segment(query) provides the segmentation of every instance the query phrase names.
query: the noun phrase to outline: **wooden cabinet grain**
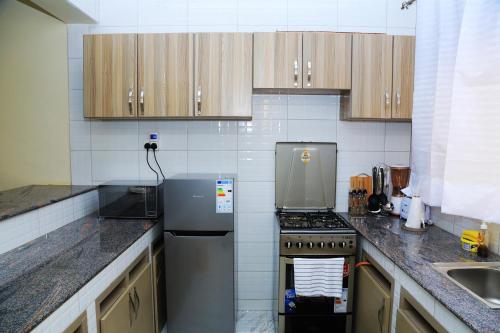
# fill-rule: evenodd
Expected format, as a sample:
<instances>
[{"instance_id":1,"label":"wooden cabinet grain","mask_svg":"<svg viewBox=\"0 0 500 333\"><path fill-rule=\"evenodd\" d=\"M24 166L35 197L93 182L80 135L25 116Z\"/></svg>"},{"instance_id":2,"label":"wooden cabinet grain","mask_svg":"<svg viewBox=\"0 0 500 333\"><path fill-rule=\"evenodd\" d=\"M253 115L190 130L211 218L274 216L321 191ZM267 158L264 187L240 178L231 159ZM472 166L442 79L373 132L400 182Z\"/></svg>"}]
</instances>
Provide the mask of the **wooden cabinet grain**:
<instances>
[{"instance_id":1,"label":"wooden cabinet grain","mask_svg":"<svg viewBox=\"0 0 500 333\"><path fill-rule=\"evenodd\" d=\"M193 97L192 83L193 73L193 35L186 33L174 33L170 34L138 34L138 88L139 104L138 113L139 117L188 117L192 115Z\"/></svg>"},{"instance_id":2,"label":"wooden cabinet grain","mask_svg":"<svg viewBox=\"0 0 500 333\"><path fill-rule=\"evenodd\" d=\"M137 116L137 88L137 34L110 34L106 35L84 35L84 117L112 118L132 118Z\"/></svg>"},{"instance_id":3,"label":"wooden cabinet grain","mask_svg":"<svg viewBox=\"0 0 500 333\"><path fill-rule=\"evenodd\" d=\"M353 34L352 67L352 79L351 102L350 118L365 119L387 119L391 118L391 100L392 78L392 36L380 34Z\"/></svg>"},{"instance_id":4,"label":"wooden cabinet grain","mask_svg":"<svg viewBox=\"0 0 500 333\"><path fill-rule=\"evenodd\" d=\"M277 32L275 33L261 32L253 34L254 44L253 88L258 89L290 89L302 87L302 32Z\"/></svg>"},{"instance_id":5,"label":"wooden cabinet grain","mask_svg":"<svg viewBox=\"0 0 500 333\"><path fill-rule=\"evenodd\" d=\"M251 103L252 95L252 34L248 33L199 33L194 36L195 42L195 80L195 116L201 118L221 117L226 118L251 117L252 107Z\"/></svg>"},{"instance_id":6,"label":"wooden cabinet grain","mask_svg":"<svg viewBox=\"0 0 500 333\"><path fill-rule=\"evenodd\" d=\"M314 32L303 32L303 88L308 89L339 89L337 90L351 89L351 54L352 34L348 33Z\"/></svg>"},{"instance_id":7,"label":"wooden cabinet grain","mask_svg":"<svg viewBox=\"0 0 500 333\"><path fill-rule=\"evenodd\" d=\"M413 99L414 62L415 52L415 39L411 36L392 36L380 34L353 34L352 53L352 87L350 93L345 95L341 102L341 120L382 120L411 121Z\"/></svg>"},{"instance_id":8,"label":"wooden cabinet grain","mask_svg":"<svg viewBox=\"0 0 500 333\"><path fill-rule=\"evenodd\" d=\"M351 88L351 47L352 35L348 33L314 32L278 32L274 33L254 33L254 74L253 89L333 89L338 90Z\"/></svg>"},{"instance_id":9,"label":"wooden cabinet grain","mask_svg":"<svg viewBox=\"0 0 500 333\"><path fill-rule=\"evenodd\" d=\"M392 81L392 108L391 117L392 119L409 120L412 116L413 99L414 77L415 55L415 37L411 36L393 36L393 58Z\"/></svg>"}]
</instances>

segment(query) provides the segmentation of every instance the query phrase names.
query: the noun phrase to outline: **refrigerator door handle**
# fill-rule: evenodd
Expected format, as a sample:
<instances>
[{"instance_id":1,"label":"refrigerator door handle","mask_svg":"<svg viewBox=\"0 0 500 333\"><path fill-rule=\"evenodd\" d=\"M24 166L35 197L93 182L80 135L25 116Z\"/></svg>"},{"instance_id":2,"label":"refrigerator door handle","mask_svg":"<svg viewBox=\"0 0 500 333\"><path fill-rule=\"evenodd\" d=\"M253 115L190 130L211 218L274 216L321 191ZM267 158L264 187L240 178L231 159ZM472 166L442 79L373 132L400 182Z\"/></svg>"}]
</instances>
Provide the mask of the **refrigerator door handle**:
<instances>
[{"instance_id":1,"label":"refrigerator door handle","mask_svg":"<svg viewBox=\"0 0 500 333\"><path fill-rule=\"evenodd\" d=\"M222 237L227 235L230 231L165 231L176 237Z\"/></svg>"}]
</instances>

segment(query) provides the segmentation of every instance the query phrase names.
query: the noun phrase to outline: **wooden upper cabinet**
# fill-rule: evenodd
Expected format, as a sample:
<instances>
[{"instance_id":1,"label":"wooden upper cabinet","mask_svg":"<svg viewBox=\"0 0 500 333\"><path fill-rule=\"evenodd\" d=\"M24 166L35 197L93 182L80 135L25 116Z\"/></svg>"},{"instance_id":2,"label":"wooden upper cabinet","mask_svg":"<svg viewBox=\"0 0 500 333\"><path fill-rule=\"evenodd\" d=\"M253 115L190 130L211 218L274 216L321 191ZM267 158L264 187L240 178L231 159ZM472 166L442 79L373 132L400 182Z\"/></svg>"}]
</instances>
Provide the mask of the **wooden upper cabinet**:
<instances>
[{"instance_id":1,"label":"wooden upper cabinet","mask_svg":"<svg viewBox=\"0 0 500 333\"><path fill-rule=\"evenodd\" d=\"M200 33L195 35L195 54L194 113L196 117L223 117L227 118L238 117L251 117L252 79L252 34L248 33Z\"/></svg>"},{"instance_id":2,"label":"wooden upper cabinet","mask_svg":"<svg viewBox=\"0 0 500 333\"><path fill-rule=\"evenodd\" d=\"M392 45L393 41L392 36L380 34L353 34L352 59L352 79L351 104L348 116L350 118L365 119L391 119L392 69Z\"/></svg>"},{"instance_id":3,"label":"wooden upper cabinet","mask_svg":"<svg viewBox=\"0 0 500 333\"><path fill-rule=\"evenodd\" d=\"M171 34L142 34L138 35L138 110L139 117L188 117L192 115L192 105L193 49L193 35L185 33L173 33Z\"/></svg>"},{"instance_id":4,"label":"wooden upper cabinet","mask_svg":"<svg viewBox=\"0 0 500 333\"><path fill-rule=\"evenodd\" d=\"M348 33L308 32L304 32L303 35L303 88L308 89L351 89L351 58L352 34Z\"/></svg>"},{"instance_id":5,"label":"wooden upper cabinet","mask_svg":"<svg viewBox=\"0 0 500 333\"><path fill-rule=\"evenodd\" d=\"M285 89L302 88L302 32L279 32L273 33L259 32L253 34L254 41L253 88L260 89Z\"/></svg>"},{"instance_id":6,"label":"wooden upper cabinet","mask_svg":"<svg viewBox=\"0 0 500 333\"><path fill-rule=\"evenodd\" d=\"M414 79L415 53L415 37L411 36L394 36L393 45L392 96L392 119L409 120L412 116L413 99Z\"/></svg>"},{"instance_id":7,"label":"wooden upper cabinet","mask_svg":"<svg viewBox=\"0 0 500 333\"><path fill-rule=\"evenodd\" d=\"M128 118L137 116L137 98L136 94L137 72L137 34L115 34L111 35L84 35L84 117L118 118Z\"/></svg>"}]
</instances>

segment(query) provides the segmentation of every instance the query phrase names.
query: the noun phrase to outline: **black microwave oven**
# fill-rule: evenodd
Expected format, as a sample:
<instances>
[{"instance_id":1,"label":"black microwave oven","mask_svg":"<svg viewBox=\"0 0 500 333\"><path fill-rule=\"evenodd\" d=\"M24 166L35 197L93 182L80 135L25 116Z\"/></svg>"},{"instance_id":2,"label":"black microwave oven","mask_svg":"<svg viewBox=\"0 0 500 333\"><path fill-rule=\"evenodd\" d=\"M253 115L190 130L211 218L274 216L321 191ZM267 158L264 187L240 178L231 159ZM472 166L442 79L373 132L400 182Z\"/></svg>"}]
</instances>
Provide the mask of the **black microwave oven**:
<instances>
[{"instance_id":1,"label":"black microwave oven","mask_svg":"<svg viewBox=\"0 0 500 333\"><path fill-rule=\"evenodd\" d=\"M121 181L112 181L104 183L98 186L99 208L99 216L107 218L153 219L161 217L163 213L163 182L158 181L137 181L123 180Z\"/></svg>"}]
</instances>

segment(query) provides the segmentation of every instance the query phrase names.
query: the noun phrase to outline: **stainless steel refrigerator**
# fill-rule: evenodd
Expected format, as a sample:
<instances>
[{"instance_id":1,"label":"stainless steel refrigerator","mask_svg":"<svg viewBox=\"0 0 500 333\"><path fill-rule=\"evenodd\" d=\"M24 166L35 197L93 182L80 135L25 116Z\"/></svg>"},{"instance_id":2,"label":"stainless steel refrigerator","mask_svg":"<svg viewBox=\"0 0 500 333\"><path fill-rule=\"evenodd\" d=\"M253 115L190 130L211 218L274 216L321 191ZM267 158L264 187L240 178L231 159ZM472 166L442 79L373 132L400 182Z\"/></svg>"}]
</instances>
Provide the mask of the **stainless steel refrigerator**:
<instances>
[{"instance_id":1,"label":"stainless steel refrigerator","mask_svg":"<svg viewBox=\"0 0 500 333\"><path fill-rule=\"evenodd\" d=\"M197 175L178 175L166 180L164 184L164 231L166 270L167 328L169 333L225 332L233 333L235 328L234 285L234 251L235 177L230 175L195 174Z\"/></svg>"}]
</instances>

